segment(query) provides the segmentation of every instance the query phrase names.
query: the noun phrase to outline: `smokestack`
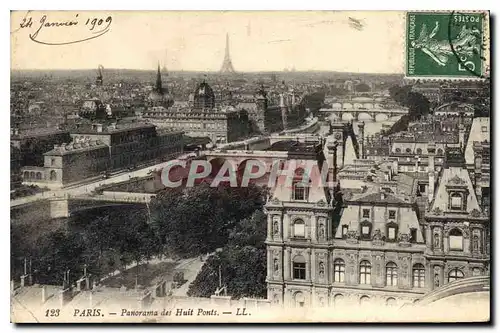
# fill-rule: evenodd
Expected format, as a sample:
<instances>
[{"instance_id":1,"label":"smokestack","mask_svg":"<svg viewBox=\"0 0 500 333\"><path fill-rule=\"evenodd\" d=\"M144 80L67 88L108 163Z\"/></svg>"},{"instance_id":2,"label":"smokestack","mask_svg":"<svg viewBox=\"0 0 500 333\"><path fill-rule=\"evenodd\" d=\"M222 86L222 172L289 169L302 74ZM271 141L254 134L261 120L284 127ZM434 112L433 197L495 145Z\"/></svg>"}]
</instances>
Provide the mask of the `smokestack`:
<instances>
[{"instance_id":1,"label":"smokestack","mask_svg":"<svg viewBox=\"0 0 500 333\"><path fill-rule=\"evenodd\" d=\"M335 141L333 143L333 170L332 181L335 182L337 181L337 151L338 143L339 142Z\"/></svg>"},{"instance_id":2,"label":"smokestack","mask_svg":"<svg viewBox=\"0 0 500 333\"><path fill-rule=\"evenodd\" d=\"M359 148L359 157L360 159L364 159L364 127L365 125L363 121L362 121L358 123L358 133L360 138L358 142Z\"/></svg>"},{"instance_id":3,"label":"smokestack","mask_svg":"<svg viewBox=\"0 0 500 333\"><path fill-rule=\"evenodd\" d=\"M459 124L459 142L461 150L463 151L465 147L465 128L463 124Z\"/></svg>"},{"instance_id":4,"label":"smokestack","mask_svg":"<svg viewBox=\"0 0 500 333\"><path fill-rule=\"evenodd\" d=\"M430 142L428 145L428 174L429 178L428 195L428 200L429 204L431 203L434 197L435 176L434 153L435 155L436 146L434 142Z\"/></svg>"}]
</instances>

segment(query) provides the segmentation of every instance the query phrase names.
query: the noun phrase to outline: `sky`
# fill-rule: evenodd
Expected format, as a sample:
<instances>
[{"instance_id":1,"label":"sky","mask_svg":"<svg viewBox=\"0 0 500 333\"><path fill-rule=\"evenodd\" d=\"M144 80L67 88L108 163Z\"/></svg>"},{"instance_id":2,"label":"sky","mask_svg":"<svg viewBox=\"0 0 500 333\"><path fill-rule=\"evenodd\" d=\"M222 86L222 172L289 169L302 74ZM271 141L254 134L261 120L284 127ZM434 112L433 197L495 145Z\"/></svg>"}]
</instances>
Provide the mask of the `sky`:
<instances>
[{"instance_id":1,"label":"sky","mask_svg":"<svg viewBox=\"0 0 500 333\"><path fill-rule=\"evenodd\" d=\"M220 69L224 58L225 36L229 33L231 58L236 71L280 71L287 68L299 71L318 70L369 73L404 73L405 13L396 11L363 12L305 11L243 12L201 11L166 11L55 12L31 12L19 11L11 13L11 69L94 69L101 63L105 68L148 69L156 68L158 61L170 70L216 71ZM98 37L82 42L64 45L44 45L31 40L30 35L35 35L35 41L46 43L61 43L75 41L99 35L96 31L105 31L107 17L111 17L109 31ZM71 20L79 23L71 26L44 27L36 34L43 16L46 23L64 22ZM91 22L93 18L103 18L102 24L89 31L90 25L86 25L87 19ZM31 27L20 28L20 24L25 18L27 23L31 17Z\"/></svg>"}]
</instances>

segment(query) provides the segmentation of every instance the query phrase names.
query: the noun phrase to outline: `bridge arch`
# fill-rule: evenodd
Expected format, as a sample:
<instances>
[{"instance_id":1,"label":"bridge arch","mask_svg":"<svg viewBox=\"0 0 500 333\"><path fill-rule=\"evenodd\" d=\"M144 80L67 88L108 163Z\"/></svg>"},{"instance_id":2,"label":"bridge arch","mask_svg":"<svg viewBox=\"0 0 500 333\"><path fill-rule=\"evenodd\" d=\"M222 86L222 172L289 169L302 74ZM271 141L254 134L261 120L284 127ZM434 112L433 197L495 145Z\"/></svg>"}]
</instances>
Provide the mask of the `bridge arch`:
<instances>
[{"instance_id":1,"label":"bridge arch","mask_svg":"<svg viewBox=\"0 0 500 333\"><path fill-rule=\"evenodd\" d=\"M383 113L377 113L375 116L375 121L380 122L387 121L389 118L387 114Z\"/></svg>"},{"instance_id":2,"label":"bridge arch","mask_svg":"<svg viewBox=\"0 0 500 333\"><path fill-rule=\"evenodd\" d=\"M349 112L345 112L343 113L342 114L342 120L346 121L350 121L355 119L356 118L354 114Z\"/></svg>"},{"instance_id":3,"label":"bridge arch","mask_svg":"<svg viewBox=\"0 0 500 333\"><path fill-rule=\"evenodd\" d=\"M370 113L366 112L362 112L358 114L358 120L373 120L372 115Z\"/></svg>"},{"instance_id":4,"label":"bridge arch","mask_svg":"<svg viewBox=\"0 0 500 333\"><path fill-rule=\"evenodd\" d=\"M347 102L342 104L342 108L346 110L352 110L354 108L352 103L349 103Z\"/></svg>"}]
</instances>

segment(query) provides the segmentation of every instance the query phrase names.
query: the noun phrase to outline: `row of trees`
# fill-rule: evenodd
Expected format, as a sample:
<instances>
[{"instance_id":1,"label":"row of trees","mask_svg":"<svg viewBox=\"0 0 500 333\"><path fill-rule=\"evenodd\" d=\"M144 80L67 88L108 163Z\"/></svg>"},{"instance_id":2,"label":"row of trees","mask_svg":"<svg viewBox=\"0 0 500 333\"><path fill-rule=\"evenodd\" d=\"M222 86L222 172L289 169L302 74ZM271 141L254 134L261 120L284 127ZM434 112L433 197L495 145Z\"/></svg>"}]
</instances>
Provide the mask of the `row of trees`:
<instances>
[{"instance_id":1,"label":"row of trees","mask_svg":"<svg viewBox=\"0 0 500 333\"><path fill-rule=\"evenodd\" d=\"M11 277L17 279L24 273L25 259L28 272L33 272L34 282L48 284L62 284L65 276L69 275L71 283L82 276L84 270L96 276L102 276L134 262L139 263L150 260L153 256L166 255L173 257L191 257L213 252L218 248L224 248L222 256L229 258L235 262L250 262L265 266L265 256L262 251L265 228L255 233L256 211L261 212L265 199L265 190L255 186L244 188L232 188L222 185L217 188L210 187L207 183L199 186L182 190L172 190L161 194L147 207L125 207L95 211L73 216L66 221L53 225L42 232L30 225L17 221L11 222ZM263 283L255 275L249 274L245 278L252 277L248 284ZM251 292L243 284L240 293ZM241 276L238 272L225 277ZM38 221L42 225L49 221ZM256 260L261 257L264 262Z\"/></svg>"},{"instance_id":2,"label":"row of trees","mask_svg":"<svg viewBox=\"0 0 500 333\"><path fill-rule=\"evenodd\" d=\"M411 122L412 121L417 120L426 115L430 113L430 103L428 99L420 93L412 91L412 86L408 85L404 86L394 86L389 89L389 93L391 97L399 104L403 106L408 107L409 111L408 115Z\"/></svg>"}]
</instances>

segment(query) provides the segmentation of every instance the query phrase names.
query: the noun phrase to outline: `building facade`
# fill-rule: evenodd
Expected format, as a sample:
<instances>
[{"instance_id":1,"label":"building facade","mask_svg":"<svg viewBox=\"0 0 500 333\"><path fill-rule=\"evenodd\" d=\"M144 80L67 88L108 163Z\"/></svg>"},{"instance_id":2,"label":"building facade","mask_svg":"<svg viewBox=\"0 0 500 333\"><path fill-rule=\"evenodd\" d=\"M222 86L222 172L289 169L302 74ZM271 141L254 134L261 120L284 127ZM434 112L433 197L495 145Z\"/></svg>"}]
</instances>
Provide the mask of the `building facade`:
<instances>
[{"instance_id":1,"label":"building facade","mask_svg":"<svg viewBox=\"0 0 500 333\"><path fill-rule=\"evenodd\" d=\"M288 189L278 185L266 205L268 220L267 252L268 298L273 303L288 307L324 307L329 306L341 308L345 306L398 306L413 302L432 290L461 278L489 274L489 221L488 214L479 203L463 157L463 147L444 147L442 169L435 169L436 143L428 145L429 170L425 197L420 191L420 181L405 174L398 175L398 169L389 168L385 177L359 193L350 195L344 194L340 210L335 210L335 201L329 200L328 194L313 187L306 190L299 187Z\"/></svg>"},{"instance_id":2,"label":"building facade","mask_svg":"<svg viewBox=\"0 0 500 333\"><path fill-rule=\"evenodd\" d=\"M153 124L129 123L112 123L107 126L93 123L95 124L81 124L71 131L72 142L54 145L52 149L44 154L44 167L23 167L23 178L25 183L34 183L51 187L61 187L90 178L103 176L109 173L127 169L132 169L140 166L168 160L174 158L183 152L183 131L158 132Z\"/></svg>"}]
</instances>

